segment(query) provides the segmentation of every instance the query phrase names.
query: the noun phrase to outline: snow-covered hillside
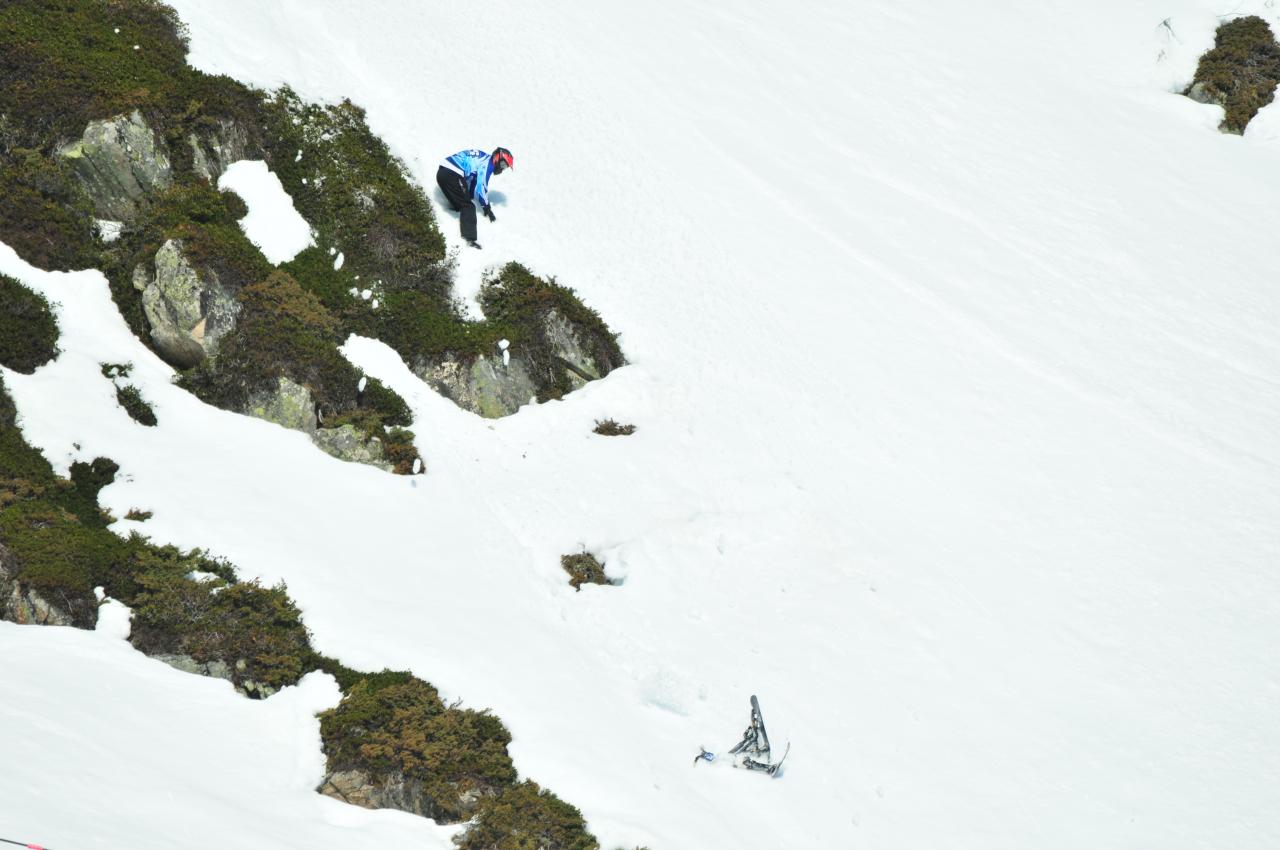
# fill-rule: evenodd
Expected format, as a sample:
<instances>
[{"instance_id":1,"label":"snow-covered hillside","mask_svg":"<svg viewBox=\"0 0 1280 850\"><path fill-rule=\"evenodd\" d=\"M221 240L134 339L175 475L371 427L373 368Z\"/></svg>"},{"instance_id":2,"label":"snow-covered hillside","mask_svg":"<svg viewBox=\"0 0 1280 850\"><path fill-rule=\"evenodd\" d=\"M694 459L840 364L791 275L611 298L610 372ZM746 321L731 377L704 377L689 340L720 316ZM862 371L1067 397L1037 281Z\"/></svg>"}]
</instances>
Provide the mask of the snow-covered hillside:
<instances>
[{"instance_id":1,"label":"snow-covered hillside","mask_svg":"<svg viewBox=\"0 0 1280 850\"><path fill-rule=\"evenodd\" d=\"M265 87L287 83L314 100L351 98L432 195L439 158L462 147L510 147L517 168L493 180L497 224L481 223L482 252L460 249L459 294L474 295L485 267L515 259L572 287L620 333L630 365L564 399L486 421L435 395L384 344L354 337L344 353L410 401L427 476L399 477L322 456L303 435L200 404L126 328L99 272L40 273L0 246L0 269L59 302L62 357L30 376L4 372L28 437L59 469L102 454L122 466L103 506L155 511L143 530L158 542L207 547L268 582L286 580L321 650L368 669L407 668L470 706L492 708L512 730L515 766L581 809L605 849L889 848L1270 847L1280 842L1280 358L1280 107L1265 108L1243 138L1217 133L1221 110L1179 96L1226 9L1207 0L944 3L741 0L735 3L404 3L391 0L170 0L190 27L193 65ZM399 812L355 810L310 792L323 771L314 712L338 700L322 674L259 704L132 652L110 623L95 634L1 625L0 834L61 849L445 846L452 831ZM793 746L782 778L690 765L700 745L722 749L738 740L751 694L759 694L773 739ZM143 430L119 409L98 364L129 361L161 424ZM584 548L601 556L621 586L568 588L558 557ZM635 436L607 439L590 431L605 416L638 425ZM1236 11L1280 23L1269 3L1244 0ZM439 207L443 231L459 247L456 217Z\"/></svg>"}]
</instances>

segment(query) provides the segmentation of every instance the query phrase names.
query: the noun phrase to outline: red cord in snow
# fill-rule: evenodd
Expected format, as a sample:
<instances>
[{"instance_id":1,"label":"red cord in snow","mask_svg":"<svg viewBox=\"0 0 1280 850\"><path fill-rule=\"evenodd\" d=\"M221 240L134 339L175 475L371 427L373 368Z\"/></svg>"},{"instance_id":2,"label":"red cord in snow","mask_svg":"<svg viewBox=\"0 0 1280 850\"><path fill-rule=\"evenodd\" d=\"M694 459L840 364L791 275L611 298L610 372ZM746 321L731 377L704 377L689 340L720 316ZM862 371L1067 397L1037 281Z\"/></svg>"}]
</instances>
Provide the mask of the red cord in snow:
<instances>
[{"instance_id":1,"label":"red cord in snow","mask_svg":"<svg viewBox=\"0 0 1280 850\"><path fill-rule=\"evenodd\" d=\"M40 845L0 838L0 842L15 845L21 847L27 848L27 850L49 850Z\"/></svg>"}]
</instances>

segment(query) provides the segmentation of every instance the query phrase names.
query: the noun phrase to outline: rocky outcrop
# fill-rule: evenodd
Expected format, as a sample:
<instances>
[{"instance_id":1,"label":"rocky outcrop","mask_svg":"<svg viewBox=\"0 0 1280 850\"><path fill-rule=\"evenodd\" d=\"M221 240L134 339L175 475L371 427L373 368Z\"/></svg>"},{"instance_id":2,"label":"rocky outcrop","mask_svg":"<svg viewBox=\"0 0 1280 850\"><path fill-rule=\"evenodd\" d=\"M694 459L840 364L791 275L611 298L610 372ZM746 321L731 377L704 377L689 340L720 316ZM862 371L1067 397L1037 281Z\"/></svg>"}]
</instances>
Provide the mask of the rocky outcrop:
<instances>
[{"instance_id":1,"label":"rocky outcrop","mask_svg":"<svg viewBox=\"0 0 1280 850\"><path fill-rule=\"evenodd\" d=\"M531 376L528 365L524 358L510 357L506 363L501 356L478 355L469 360L451 358L433 362L425 360L419 361L413 371L435 390L461 407L487 418L498 418L512 414L536 397L538 389Z\"/></svg>"},{"instance_id":2,"label":"rocky outcrop","mask_svg":"<svg viewBox=\"0 0 1280 850\"><path fill-rule=\"evenodd\" d=\"M202 662L187 654L159 653L149 656L181 671L235 682L239 678L235 673L243 673L247 668L247 662L242 659L236 661L234 666L222 660ZM252 699L266 699L278 690L265 684L246 679L236 684L236 690Z\"/></svg>"},{"instance_id":3,"label":"rocky outcrop","mask_svg":"<svg viewBox=\"0 0 1280 850\"><path fill-rule=\"evenodd\" d=\"M243 412L247 414L285 427L312 435L317 431L317 420L315 407L310 390L286 377L280 377L275 391L257 395L251 398Z\"/></svg>"},{"instance_id":4,"label":"rocky outcrop","mask_svg":"<svg viewBox=\"0 0 1280 850\"><path fill-rule=\"evenodd\" d=\"M47 600L34 590L22 584L17 577L17 561L7 548L0 542L0 619L20 624L71 626L77 625L75 617Z\"/></svg>"},{"instance_id":5,"label":"rocky outcrop","mask_svg":"<svg viewBox=\"0 0 1280 850\"><path fill-rule=\"evenodd\" d=\"M341 460L374 466L388 472L393 471L393 464L388 460L385 445L377 436L367 436L355 426L347 424L336 427L320 427L312 394L308 388L282 376L274 392L253 396L243 413L289 428L306 433L319 448L328 454Z\"/></svg>"},{"instance_id":6,"label":"rocky outcrop","mask_svg":"<svg viewBox=\"0 0 1280 850\"><path fill-rule=\"evenodd\" d=\"M214 128L200 135L191 133L186 140L192 151L193 161L193 171L199 176L216 185L218 179L230 165L238 161L249 158L249 141L248 134L243 126L233 121L220 119Z\"/></svg>"},{"instance_id":7,"label":"rocky outcrop","mask_svg":"<svg viewBox=\"0 0 1280 850\"><path fill-rule=\"evenodd\" d=\"M535 378L548 370L537 365L529 347L516 346L486 355L477 355L470 358L448 358L436 361L419 360L412 371L435 390L463 408L487 418L498 418L510 415L539 395L542 388ZM575 326L552 308L542 318L538 331L538 345L544 356L550 359L549 367L564 372L570 390L577 389L609 372L619 364L600 364L589 352L589 345Z\"/></svg>"},{"instance_id":8,"label":"rocky outcrop","mask_svg":"<svg viewBox=\"0 0 1280 850\"><path fill-rule=\"evenodd\" d=\"M392 471L393 465L387 460L384 444L377 436L367 437L353 425L347 424L334 428L319 428L312 435L313 442L326 453L341 460L374 466L388 472Z\"/></svg>"},{"instance_id":9,"label":"rocky outcrop","mask_svg":"<svg viewBox=\"0 0 1280 850\"><path fill-rule=\"evenodd\" d=\"M191 368L216 352L218 341L234 327L240 307L231 288L224 286L212 270L194 268L184 255L182 241L170 239L155 254L152 270L142 263L133 272L133 285L142 295L142 305L156 349L167 362L179 369Z\"/></svg>"},{"instance_id":10,"label":"rocky outcrop","mask_svg":"<svg viewBox=\"0 0 1280 850\"><path fill-rule=\"evenodd\" d=\"M452 818L442 817L443 813L439 805L425 791L423 782L407 777L397 772L376 777L361 769L329 772L317 789L320 793L348 803L370 809L395 809L450 823ZM458 801L466 812L474 809L482 796L477 790L460 795Z\"/></svg>"},{"instance_id":11,"label":"rocky outcrop","mask_svg":"<svg viewBox=\"0 0 1280 850\"><path fill-rule=\"evenodd\" d=\"M588 352L573 325L560 315L556 310L551 309L544 318L543 327L546 342L552 354L568 372L568 377L574 389L578 389L589 381L598 379L613 368L612 364L606 364L607 368L602 370L597 362Z\"/></svg>"},{"instance_id":12,"label":"rocky outcrop","mask_svg":"<svg viewBox=\"0 0 1280 850\"><path fill-rule=\"evenodd\" d=\"M167 188L172 184L172 173L169 158L153 132L136 109L131 115L90 122L81 139L59 149L57 153L71 168L91 199L99 218L115 221L133 221L138 215L140 202L150 193Z\"/></svg>"}]
</instances>

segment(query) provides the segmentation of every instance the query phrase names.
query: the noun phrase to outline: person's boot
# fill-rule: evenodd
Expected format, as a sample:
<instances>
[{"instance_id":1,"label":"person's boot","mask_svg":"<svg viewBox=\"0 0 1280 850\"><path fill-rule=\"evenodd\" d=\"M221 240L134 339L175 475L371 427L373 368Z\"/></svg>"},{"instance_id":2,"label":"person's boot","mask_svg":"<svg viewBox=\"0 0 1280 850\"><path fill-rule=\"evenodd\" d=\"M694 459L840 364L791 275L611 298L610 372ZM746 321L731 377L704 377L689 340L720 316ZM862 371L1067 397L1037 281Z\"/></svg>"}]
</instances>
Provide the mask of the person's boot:
<instances>
[{"instance_id":1,"label":"person's boot","mask_svg":"<svg viewBox=\"0 0 1280 850\"><path fill-rule=\"evenodd\" d=\"M482 247L477 241L473 240L469 240L468 243L469 246L476 249L482 249Z\"/></svg>"}]
</instances>

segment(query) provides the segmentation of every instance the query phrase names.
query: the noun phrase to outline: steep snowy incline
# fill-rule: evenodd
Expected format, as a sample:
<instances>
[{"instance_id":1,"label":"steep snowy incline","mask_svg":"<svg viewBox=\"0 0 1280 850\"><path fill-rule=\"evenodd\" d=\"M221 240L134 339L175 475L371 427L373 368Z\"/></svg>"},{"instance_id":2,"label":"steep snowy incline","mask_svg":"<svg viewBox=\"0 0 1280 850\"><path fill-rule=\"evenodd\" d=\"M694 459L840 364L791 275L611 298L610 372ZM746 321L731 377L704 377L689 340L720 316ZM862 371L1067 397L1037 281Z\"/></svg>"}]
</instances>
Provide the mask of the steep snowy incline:
<instances>
[{"instance_id":1,"label":"steep snowy incline","mask_svg":"<svg viewBox=\"0 0 1280 850\"><path fill-rule=\"evenodd\" d=\"M1267 110L1244 139L1217 134L1219 111L1169 93L1189 78L1223 11L1205 0L914 6L894 2L518 3L178 0L199 67L329 100L349 95L430 191L438 158L463 146L511 147L517 169L494 180L497 224L483 226L484 252L461 255L460 288L474 292L484 265L517 258L573 287L617 329L634 364L567 398L492 424L460 411L422 386L385 346L352 339L347 354L410 401L428 476L404 481L321 457L301 436L206 408L164 382L167 372L104 311L105 283L85 299L66 276L37 276L0 252L0 267L64 302L66 356L30 378L6 375L30 436L52 459L110 454L131 477L103 491L113 509L154 508L147 530L161 541L210 546L266 580L287 579L322 649L360 666L404 666L510 724L517 767L582 808L606 848L644 844L657 850L801 847L1011 848L1270 846L1280 841L1280 725L1275 716L1280 603L1280 347L1276 252L1280 145ZM698 745L725 747L740 733L749 693L760 693L774 738L794 744L783 780L689 766ZM112 411L107 388L86 403L98 359L133 358L162 424L146 435ZM584 547L603 555L623 586L570 591L557 557ZM641 426L633 438L591 437L591 421L607 415ZM1239 8L1280 23L1262 1ZM457 220L440 210L453 245Z\"/></svg>"}]
</instances>

